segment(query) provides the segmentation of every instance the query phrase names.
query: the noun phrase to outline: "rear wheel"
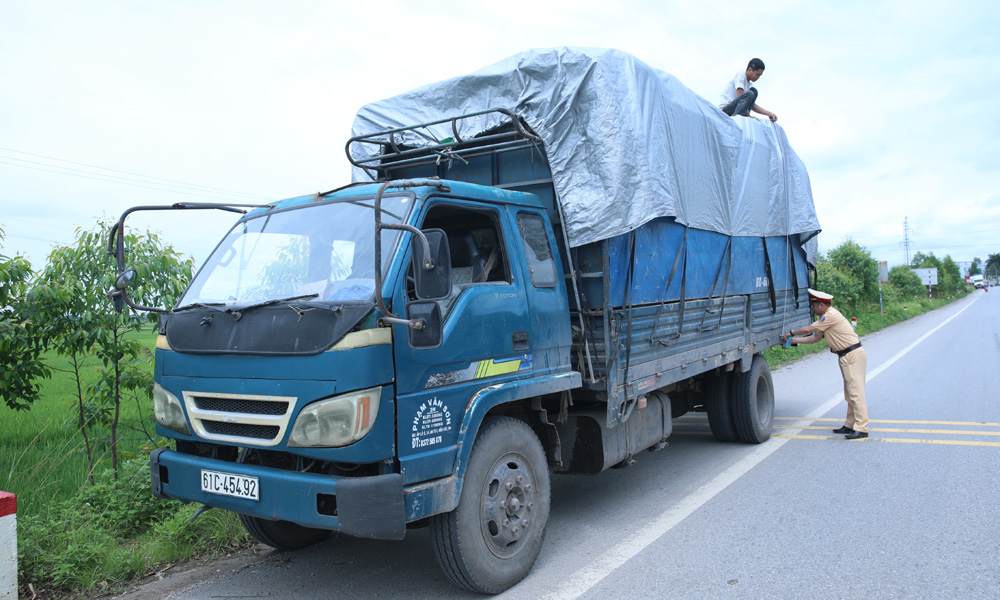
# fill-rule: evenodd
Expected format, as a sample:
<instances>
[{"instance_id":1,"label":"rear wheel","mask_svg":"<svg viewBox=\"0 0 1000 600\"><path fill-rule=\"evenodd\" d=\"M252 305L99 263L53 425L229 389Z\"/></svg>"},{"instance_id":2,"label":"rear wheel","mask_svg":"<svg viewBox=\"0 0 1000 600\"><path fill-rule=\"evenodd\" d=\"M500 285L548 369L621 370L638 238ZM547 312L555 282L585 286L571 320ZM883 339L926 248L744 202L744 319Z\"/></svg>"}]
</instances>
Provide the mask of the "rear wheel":
<instances>
[{"instance_id":1,"label":"rear wheel","mask_svg":"<svg viewBox=\"0 0 1000 600\"><path fill-rule=\"evenodd\" d=\"M762 355L758 354L753 357L750 371L736 375L733 390L733 414L736 430L740 440L749 443L762 443L770 437L772 431L774 407L774 394L771 373L766 361Z\"/></svg>"},{"instance_id":2,"label":"rear wheel","mask_svg":"<svg viewBox=\"0 0 1000 600\"><path fill-rule=\"evenodd\" d=\"M724 371L715 375L709 376L706 382L706 395L705 406L711 431L713 435L717 440L725 442L733 442L739 440L732 413L731 396L733 378L731 372Z\"/></svg>"},{"instance_id":3,"label":"rear wheel","mask_svg":"<svg viewBox=\"0 0 1000 600\"><path fill-rule=\"evenodd\" d=\"M548 468L543 448L534 432L523 422L508 416L485 421L474 445L465 475L458 507L450 513L434 516L431 521L432 536L436 555L441 568L453 583L476 592L494 594L504 591L524 578L530 570L540 552L550 507L550 484Z\"/></svg>"}]
</instances>

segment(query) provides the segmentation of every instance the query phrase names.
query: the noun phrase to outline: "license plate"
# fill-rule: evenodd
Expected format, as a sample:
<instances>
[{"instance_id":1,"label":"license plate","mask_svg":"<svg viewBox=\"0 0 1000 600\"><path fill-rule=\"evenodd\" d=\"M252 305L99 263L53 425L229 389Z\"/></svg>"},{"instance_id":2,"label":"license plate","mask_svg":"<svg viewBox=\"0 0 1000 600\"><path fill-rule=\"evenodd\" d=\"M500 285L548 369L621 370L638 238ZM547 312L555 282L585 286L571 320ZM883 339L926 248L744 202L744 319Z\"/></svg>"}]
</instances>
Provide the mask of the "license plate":
<instances>
[{"instance_id":1,"label":"license plate","mask_svg":"<svg viewBox=\"0 0 1000 600\"><path fill-rule=\"evenodd\" d=\"M201 470L201 490L209 493L259 501L259 485L258 478L206 470Z\"/></svg>"}]
</instances>

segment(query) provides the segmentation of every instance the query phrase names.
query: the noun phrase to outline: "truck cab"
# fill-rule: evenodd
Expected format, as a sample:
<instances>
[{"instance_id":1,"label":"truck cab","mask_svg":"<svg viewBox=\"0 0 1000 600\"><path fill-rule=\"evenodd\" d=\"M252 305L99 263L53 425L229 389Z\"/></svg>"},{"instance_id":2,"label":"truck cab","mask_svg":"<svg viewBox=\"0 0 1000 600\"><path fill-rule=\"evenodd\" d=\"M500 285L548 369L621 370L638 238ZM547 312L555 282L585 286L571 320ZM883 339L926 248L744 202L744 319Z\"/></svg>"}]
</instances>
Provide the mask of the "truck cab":
<instances>
[{"instance_id":1,"label":"truck cab","mask_svg":"<svg viewBox=\"0 0 1000 600\"><path fill-rule=\"evenodd\" d=\"M407 525L456 510L475 440L485 420L532 437L529 459L509 459L480 468L474 488L483 489L483 478L510 483L505 494L485 495L475 509L495 513L493 544L515 559L522 545L529 568L539 547L548 507L548 473L538 436L525 423L540 422L529 414L499 422L516 400L549 397L580 385L580 374L571 369L569 308L559 250L547 212L537 196L454 181L428 181L352 186L325 194L293 198L253 210L240 219L207 260L174 309L161 315L156 349L154 406L158 433L175 441L175 447L156 449L151 458L152 489L157 496L232 510L258 540L278 548L299 548L320 540L332 530L367 538L402 539ZM443 280L431 297L420 291L427 238L436 241L430 256ZM509 496L519 502L520 519L508 518Z\"/></svg>"}]
</instances>

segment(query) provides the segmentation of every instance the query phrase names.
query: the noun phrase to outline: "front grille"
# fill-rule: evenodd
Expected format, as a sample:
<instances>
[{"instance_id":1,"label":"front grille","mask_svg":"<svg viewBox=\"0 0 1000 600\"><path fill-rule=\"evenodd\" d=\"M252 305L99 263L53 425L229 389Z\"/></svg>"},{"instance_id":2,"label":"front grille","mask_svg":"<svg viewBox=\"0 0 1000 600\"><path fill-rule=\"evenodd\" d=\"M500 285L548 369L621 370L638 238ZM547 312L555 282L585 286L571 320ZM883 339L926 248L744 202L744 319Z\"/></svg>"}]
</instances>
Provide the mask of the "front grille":
<instances>
[{"instance_id":1,"label":"front grille","mask_svg":"<svg viewBox=\"0 0 1000 600\"><path fill-rule=\"evenodd\" d=\"M194 396L195 405L202 410L264 415L283 415L288 411L289 402L283 402L252 400L237 398L227 398L211 396Z\"/></svg>"},{"instance_id":2,"label":"front grille","mask_svg":"<svg viewBox=\"0 0 1000 600\"><path fill-rule=\"evenodd\" d=\"M207 420L202 420L203 425L207 431L214 434L267 440L274 439L278 433L281 427L263 425L231 423Z\"/></svg>"},{"instance_id":3,"label":"front grille","mask_svg":"<svg viewBox=\"0 0 1000 600\"><path fill-rule=\"evenodd\" d=\"M277 445L283 438L296 402L297 397L235 394L185 391L183 395L186 407L196 434L205 439L241 443L260 447Z\"/></svg>"}]
</instances>

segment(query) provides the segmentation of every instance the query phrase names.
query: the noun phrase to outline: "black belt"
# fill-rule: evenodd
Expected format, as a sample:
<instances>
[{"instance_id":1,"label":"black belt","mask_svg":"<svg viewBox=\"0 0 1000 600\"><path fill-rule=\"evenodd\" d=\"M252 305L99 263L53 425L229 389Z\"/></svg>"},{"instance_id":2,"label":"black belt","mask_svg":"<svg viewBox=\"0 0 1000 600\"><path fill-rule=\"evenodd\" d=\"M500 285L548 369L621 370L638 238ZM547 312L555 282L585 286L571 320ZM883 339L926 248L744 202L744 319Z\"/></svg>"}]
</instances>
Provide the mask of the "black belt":
<instances>
[{"instance_id":1,"label":"black belt","mask_svg":"<svg viewBox=\"0 0 1000 600\"><path fill-rule=\"evenodd\" d=\"M840 358L855 350L862 347L861 341L853 345L841 350L831 350L832 353L837 354Z\"/></svg>"}]
</instances>

